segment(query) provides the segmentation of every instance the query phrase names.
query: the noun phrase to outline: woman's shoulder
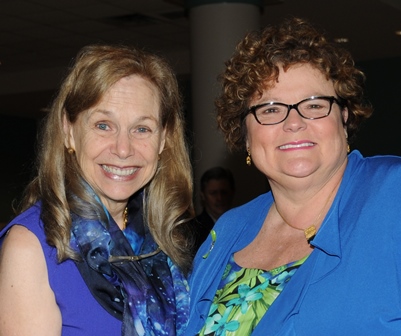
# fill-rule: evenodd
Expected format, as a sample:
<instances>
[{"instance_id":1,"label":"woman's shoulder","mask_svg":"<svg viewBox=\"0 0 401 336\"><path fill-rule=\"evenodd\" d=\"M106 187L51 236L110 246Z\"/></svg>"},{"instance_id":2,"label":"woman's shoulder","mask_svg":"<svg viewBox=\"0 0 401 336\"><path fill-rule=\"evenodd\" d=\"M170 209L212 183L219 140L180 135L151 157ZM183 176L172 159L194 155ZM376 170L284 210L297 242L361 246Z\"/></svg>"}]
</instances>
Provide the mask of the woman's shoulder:
<instances>
[{"instance_id":1,"label":"woman's shoulder","mask_svg":"<svg viewBox=\"0 0 401 336\"><path fill-rule=\"evenodd\" d=\"M14 268L20 265L25 266L20 269L25 270L27 265L34 266L39 262L44 261L44 255L38 237L27 228L21 225L16 224L8 229L4 236L1 248L1 258L3 262L5 257L8 260L13 260ZM8 264L2 262L3 266Z\"/></svg>"},{"instance_id":2,"label":"woman's shoulder","mask_svg":"<svg viewBox=\"0 0 401 336\"><path fill-rule=\"evenodd\" d=\"M8 249L10 251L20 251L19 255L23 255L27 251L29 256L33 253L41 251L40 244L37 236L24 226L17 224L10 227L7 231L4 236L4 240L2 248L4 250Z\"/></svg>"},{"instance_id":3,"label":"woman's shoulder","mask_svg":"<svg viewBox=\"0 0 401 336\"><path fill-rule=\"evenodd\" d=\"M401 176L401 157L391 155L363 156L358 151L354 151L350 154L347 167L343 178L342 187L342 202L348 200L353 202L357 201L364 204L370 200L377 206L380 202L389 202L393 199L396 200L401 197L401 190L400 186Z\"/></svg>"},{"instance_id":4,"label":"woman's shoulder","mask_svg":"<svg viewBox=\"0 0 401 336\"><path fill-rule=\"evenodd\" d=\"M229 210L222 215L215 224L214 229L215 231L228 237L234 237L246 228L247 234L253 234L253 229L258 230L259 224L262 223L272 203L272 197L270 192L258 196L249 202Z\"/></svg>"},{"instance_id":5,"label":"woman's shoulder","mask_svg":"<svg viewBox=\"0 0 401 336\"><path fill-rule=\"evenodd\" d=\"M26 210L12 219L0 232L0 239L2 239L7 232L16 224L26 227L29 231L33 232L36 236L40 236L43 231L43 226L40 219L40 214L41 210L40 203L37 203L30 207Z\"/></svg>"},{"instance_id":6,"label":"woman's shoulder","mask_svg":"<svg viewBox=\"0 0 401 336\"><path fill-rule=\"evenodd\" d=\"M18 232L20 236L21 241L27 239L38 243L47 261L52 261L52 263L56 263L56 251L55 247L49 245L46 240L46 235L44 229L43 223L40 218L41 210L41 206L39 202L26 210L17 216L13 219L1 230L0 235L0 247L1 249L6 239L10 234L10 232ZM13 242L14 245L19 242ZM18 234L16 238L18 240Z\"/></svg>"},{"instance_id":7,"label":"woman's shoulder","mask_svg":"<svg viewBox=\"0 0 401 336\"><path fill-rule=\"evenodd\" d=\"M359 150L353 150L349 156L351 162L362 163L370 165L377 165L381 166L385 165L394 166L401 166L401 156L388 154L380 155L365 156L358 151Z\"/></svg>"},{"instance_id":8,"label":"woman's shoulder","mask_svg":"<svg viewBox=\"0 0 401 336\"><path fill-rule=\"evenodd\" d=\"M24 321L24 317L35 319L37 325L44 324L47 318L50 324L49 329L54 331L59 331L61 327L61 318L57 308L53 293L49 285L47 269L45 259L41 245L37 237L29 230L25 227L17 224L10 228L5 236L0 255L0 272L1 276L0 287L0 293L2 298L7 304L0 305L0 311L4 319L2 326L2 331L6 330L17 333L27 331L28 326ZM14 300L17 296L18 300Z\"/></svg>"},{"instance_id":9,"label":"woman's shoulder","mask_svg":"<svg viewBox=\"0 0 401 336\"><path fill-rule=\"evenodd\" d=\"M359 151L354 151L350 154L348 163L349 169L353 172L358 172L361 176L365 174L369 176L370 180L374 179L375 176L381 178L401 178L401 157L394 155L385 155L363 156Z\"/></svg>"},{"instance_id":10,"label":"woman's shoulder","mask_svg":"<svg viewBox=\"0 0 401 336\"><path fill-rule=\"evenodd\" d=\"M221 218L226 220L239 217L243 219L250 218L254 218L260 210L262 212L269 208L273 200L271 192L267 192L258 196L246 203L229 210L222 215Z\"/></svg>"}]
</instances>

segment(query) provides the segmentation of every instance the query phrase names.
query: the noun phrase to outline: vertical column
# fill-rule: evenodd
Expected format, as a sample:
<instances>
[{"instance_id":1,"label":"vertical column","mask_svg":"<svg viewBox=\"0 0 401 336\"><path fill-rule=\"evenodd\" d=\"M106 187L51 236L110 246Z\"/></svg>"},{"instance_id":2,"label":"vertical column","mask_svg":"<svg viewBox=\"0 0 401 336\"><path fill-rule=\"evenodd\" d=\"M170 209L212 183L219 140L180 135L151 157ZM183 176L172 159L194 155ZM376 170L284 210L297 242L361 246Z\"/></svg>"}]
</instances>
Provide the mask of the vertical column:
<instances>
[{"instance_id":1,"label":"vertical column","mask_svg":"<svg viewBox=\"0 0 401 336\"><path fill-rule=\"evenodd\" d=\"M237 190L235 201L239 204L266 190L266 182L261 182L261 176L252 168L245 166L245 153L232 154L228 152L222 134L218 131L215 113L214 100L219 91L217 77L224 68L224 63L232 54L236 45L246 32L260 28L261 14L261 1L255 0L228 0L224 1L200 0L187 0L187 6L189 10L191 45L192 104L194 140L194 169L195 195L199 196L199 183L202 173L209 168L219 165L231 169L236 180ZM199 212L199 199L195 196L195 204Z\"/></svg>"}]
</instances>

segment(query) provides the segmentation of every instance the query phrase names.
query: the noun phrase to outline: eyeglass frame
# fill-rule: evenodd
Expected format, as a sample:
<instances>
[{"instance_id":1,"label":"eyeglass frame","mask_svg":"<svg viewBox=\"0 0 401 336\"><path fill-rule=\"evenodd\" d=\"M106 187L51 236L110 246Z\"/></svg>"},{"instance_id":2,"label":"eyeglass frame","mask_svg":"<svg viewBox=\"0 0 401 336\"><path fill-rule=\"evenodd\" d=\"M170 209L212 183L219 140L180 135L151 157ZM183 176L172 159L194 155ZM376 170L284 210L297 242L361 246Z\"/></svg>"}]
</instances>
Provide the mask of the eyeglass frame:
<instances>
[{"instance_id":1,"label":"eyeglass frame","mask_svg":"<svg viewBox=\"0 0 401 336\"><path fill-rule=\"evenodd\" d=\"M332 108L334 102L338 104L340 108L344 108L345 104L339 100L343 100L340 97L339 99L333 96L312 96L302 100L295 104L287 104L279 102L271 101L267 103L260 104L252 106L248 109L245 117L250 114L253 114L256 121L261 125L265 126L276 125L285 121L288 117L291 110L295 109L300 116L305 119L310 120L315 120L324 118L330 115ZM286 106L287 108L287 112L284 118L280 122L265 124L267 123L261 123L258 119L256 115L256 109L264 106L273 105L273 104L277 105ZM326 115L318 117L312 118L305 117L298 109L298 105L306 101L313 100L316 99L324 99L329 101L330 105L329 110Z\"/></svg>"}]
</instances>

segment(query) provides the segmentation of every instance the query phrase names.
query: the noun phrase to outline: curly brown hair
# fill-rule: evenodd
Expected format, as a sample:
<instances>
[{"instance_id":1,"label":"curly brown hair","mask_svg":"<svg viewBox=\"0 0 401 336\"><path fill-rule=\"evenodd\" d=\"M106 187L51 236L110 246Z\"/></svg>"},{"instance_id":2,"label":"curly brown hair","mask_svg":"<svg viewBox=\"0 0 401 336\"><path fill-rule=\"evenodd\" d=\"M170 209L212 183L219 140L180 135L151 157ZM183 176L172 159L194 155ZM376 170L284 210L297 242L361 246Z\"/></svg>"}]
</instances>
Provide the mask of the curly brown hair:
<instances>
[{"instance_id":1,"label":"curly brown hair","mask_svg":"<svg viewBox=\"0 0 401 336\"><path fill-rule=\"evenodd\" d=\"M345 124L348 133L349 141L353 138L361 122L372 115L372 107L365 99L363 89L365 78L364 73L356 68L353 60L349 52L328 40L325 35L304 19L296 18L288 18L276 26L269 26L261 30L248 33L238 44L232 57L225 63L226 69L219 77L222 87L222 91L216 102L218 126L224 134L227 145L233 150L242 150L245 146L247 133L244 119L248 115L249 105L251 99L262 95L263 90L274 85L278 78L280 65L285 70L294 65L306 63L311 65L321 71L327 79L333 81L336 93L348 109L348 118Z\"/></svg>"}]
</instances>

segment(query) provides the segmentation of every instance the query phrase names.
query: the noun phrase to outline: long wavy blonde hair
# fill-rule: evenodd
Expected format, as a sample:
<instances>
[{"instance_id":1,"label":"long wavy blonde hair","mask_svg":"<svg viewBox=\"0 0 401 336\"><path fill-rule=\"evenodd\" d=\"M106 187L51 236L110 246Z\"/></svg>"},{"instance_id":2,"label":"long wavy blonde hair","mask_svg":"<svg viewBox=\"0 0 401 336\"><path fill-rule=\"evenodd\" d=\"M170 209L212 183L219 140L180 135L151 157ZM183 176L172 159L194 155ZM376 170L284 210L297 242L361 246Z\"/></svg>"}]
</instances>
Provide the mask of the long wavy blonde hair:
<instances>
[{"instance_id":1,"label":"long wavy blonde hair","mask_svg":"<svg viewBox=\"0 0 401 336\"><path fill-rule=\"evenodd\" d=\"M126 46L102 45L90 45L82 49L78 54L51 107L44 124L38 158L38 174L27 187L19 211L23 211L39 200L42 204L42 218L48 243L57 248L59 262L68 258L76 259L77 257L70 247L71 211L87 218L94 218L98 212L103 213L91 195L87 192L80 168L74 155L69 155L64 144L63 121L64 114L72 124L76 121L79 114L96 105L111 86L122 78L132 75L138 75L152 83L159 92L161 104L161 118L162 126L166 131L166 141L155 176L145 188L146 200L144 210L144 218L155 240L166 254L185 272L189 271L192 260L190 226L186 224L195 216L192 201L192 171L184 134L184 120L182 112L182 103L176 78L169 65L160 57L142 50Z\"/></svg>"}]
</instances>

